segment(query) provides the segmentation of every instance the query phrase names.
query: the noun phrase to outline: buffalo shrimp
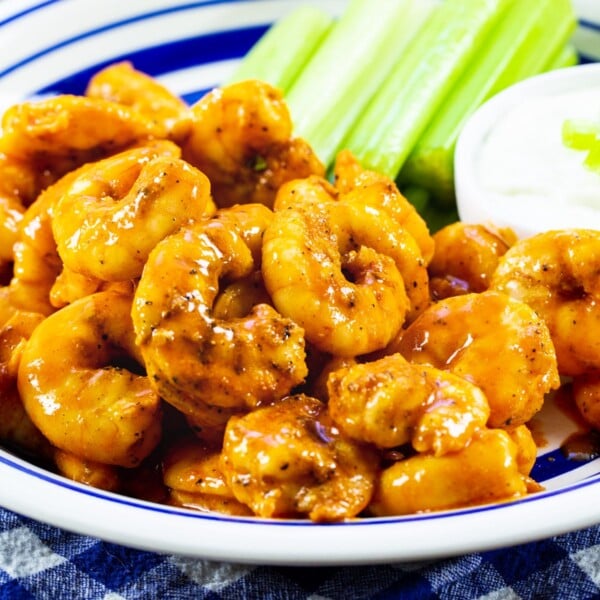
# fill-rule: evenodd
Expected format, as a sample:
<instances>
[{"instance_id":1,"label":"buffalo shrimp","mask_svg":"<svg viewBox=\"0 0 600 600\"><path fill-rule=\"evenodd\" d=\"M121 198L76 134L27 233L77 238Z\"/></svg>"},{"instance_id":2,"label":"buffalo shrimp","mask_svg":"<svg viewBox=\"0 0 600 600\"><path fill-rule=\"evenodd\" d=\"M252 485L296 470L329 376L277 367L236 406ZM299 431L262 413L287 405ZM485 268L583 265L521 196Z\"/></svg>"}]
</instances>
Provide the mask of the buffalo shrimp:
<instances>
[{"instance_id":1,"label":"buffalo shrimp","mask_svg":"<svg viewBox=\"0 0 600 600\"><path fill-rule=\"evenodd\" d=\"M383 208L391 214L400 227L407 230L415 239L425 262L429 264L434 252L434 242L425 221L410 202L401 194L394 181L388 177L377 172L362 168L359 162L349 150L343 150L337 155L334 167L335 186L342 196L348 199L357 198L363 202Z\"/></svg>"},{"instance_id":2,"label":"buffalo shrimp","mask_svg":"<svg viewBox=\"0 0 600 600\"><path fill-rule=\"evenodd\" d=\"M261 203L271 207L278 189L285 181L314 174L323 175L324 167L304 139L293 137L291 118L281 92L267 83L254 80L248 80L212 90L192 106L192 132L183 147L183 157L204 172L210 178L215 201L219 207L255 202Z\"/></svg>"},{"instance_id":3,"label":"buffalo shrimp","mask_svg":"<svg viewBox=\"0 0 600 600\"><path fill-rule=\"evenodd\" d=\"M126 467L135 467L155 448L161 436L161 404L147 377L140 373L141 358L136 344L130 315L132 298L128 295L107 291L90 295L63 308L46 318L34 331L23 350L18 375L18 388L25 407L33 422L53 445L80 458L100 463Z\"/></svg>"},{"instance_id":4,"label":"buffalo shrimp","mask_svg":"<svg viewBox=\"0 0 600 600\"><path fill-rule=\"evenodd\" d=\"M59 288L65 285L72 285L74 281L68 279L69 270L57 285L57 280L63 271L63 264L58 251L52 228L56 205L67 193L79 176L87 171L88 166L83 166L68 173L44 190L27 209L20 226L17 241L14 246L13 276L10 285L10 299L14 305L24 310L39 312L46 315L50 314L65 303L64 299L73 300L77 295ZM137 160L141 166L153 158L159 156L177 158L180 151L173 143L166 141L147 142L147 143L123 153L132 161ZM78 287L84 290L78 295L101 289L100 281L87 281L82 274L78 279ZM52 301L54 295L56 299L56 304ZM53 291L54 286L58 287Z\"/></svg>"},{"instance_id":5,"label":"buffalo shrimp","mask_svg":"<svg viewBox=\"0 0 600 600\"><path fill-rule=\"evenodd\" d=\"M436 250L428 267L431 295L436 300L454 295L484 291L489 288L491 279L500 259L516 241L516 235L509 229L496 229L486 225L457 222L442 228L433 235Z\"/></svg>"},{"instance_id":6,"label":"buffalo shrimp","mask_svg":"<svg viewBox=\"0 0 600 600\"><path fill-rule=\"evenodd\" d=\"M151 381L160 395L192 420L196 427L201 427L207 413L212 422L207 426L225 425L227 415L253 408L260 404L278 399L302 381L307 374L303 330L291 320L281 316L270 304L257 304L245 315L226 320L217 317L212 310L222 282L231 282L248 276L255 271L251 250L238 229L216 218L203 220L183 229L160 242L150 254L136 290L132 314L138 343Z\"/></svg>"},{"instance_id":7,"label":"buffalo shrimp","mask_svg":"<svg viewBox=\"0 0 600 600\"><path fill-rule=\"evenodd\" d=\"M303 395L289 396L274 405L260 408L243 416L234 416L228 422L223 445L221 467L227 482L236 498L260 517L293 517L308 516L311 520L320 522L337 521L354 517L364 509L370 500L378 467L378 462L373 450L349 439L339 432L327 412L326 405L316 399Z\"/></svg>"},{"instance_id":8,"label":"buffalo shrimp","mask_svg":"<svg viewBox=\"0 0 600 600\"><path fill-rule=\"evenodd\" d=\"M417 452L429 452L436 456L460 450L468 444L476 431L486 426L490 411L486 397L480 389L463 378L427 365L410 364L398 353L367 363L357 364L331 372L328 379L328 406L331 417L344 433L355 439L373 444L381 448L392 448L410 443Z\"/></svg>"},{"instance_id":9,"label":"buffalo shrimp","mask_svg":"<svg viewBox=\"0 0 600 600\"><path fill-rule=\"evenodd\" d=\"M107 281L118 281L139 277L151 249L163 238L177 229L185 222L202 217L210 194L210 184L205 175L176 156L178 150L164 140L151 154L145 147L128 150L83 167L56 203L52 220L52 228L59 255L66 266L75 272Z\"/></svg>"},{"instance_id":10,"label":"buffalo shrimp","mask_svg":"<svg viewBox=\"0 0 600 600\"><path fill-rule=\"evenodd\" d=\"M60 95L43 100L19 103L8 109L2 117L0 140L0 152L36 165L40 171L50 171L56 178L87 162L98 160L130 146L147 140L160 138L162 131L153 121L127 106L98 98L70 95Z\"/></svg>"},{"instance_id":11,"label":"buffalo shrimp","mask_svg":"<svg viewBox=\"0 0 600 600\"><path fill-rule=\"evenodd\" d=\"M420 251L413 237L405 230L401 229L385 211L363 203L332 201L303 203L299 197L297 203L275 211L273 221L266 229L263 240L262 269L265 286L278 310L305 328L307 340L320 350L338 356L356 356L383 348L399 331L407 317L417 314L428 300L427 273ZM297 182L290 182L280 193L293 195Z\"/></svg>"},{"instance_id":12,"label":"buffalo shrimp","mask_svg":"<svg viewBox=\"0 0 600 600\"><path fill-rule=\"evenodd\" d=\"M489 290L478 294L474 293L447 298L431 306L418 317L387 350L400 352L410 362L428 364L451 372L467 379L482 389L488 400L491 411L488 425L494 427L513 427L525 423L541 409L546 393L560 386L554 347L546 324L527 304L496 291Z\"/></svg>"},{"instance_id":13,"label":"buffalo shrimp","mask_svg":"<svg viewBox=\"0 0 600 600\"><path fill-rule=\"evenodd\" d=\"M177 142L183 142L189 133L191 122L190 110L187 104L155 79L134 68L130 62L124 61L109 66L94 74L88 83L85 91L85 95L92 98L99 98L131 107L144 116L162 128L161 137L172 139Z\"/></svg>"},{"instance_id":14,"label":"buffalo shrimp","mask_svg":"<svg viewBox=\"0 0 600 600\"><path fill-rule=\"evenodd\" d=\"M547 324L555 347L560 375L574 376L600 369L600 337L595 333L600 325L600 277L600 230L569 229L546 232L521 240L511 247L500 261L491 281L491 287L530 305Z\"/></svg>"},{"instance_id":15,"label":"buffalo shrimp","mask_svg":"<svg viewBox=\"0 0 600 600\"><path fill-rule=\"evenodd\" d=\"M400 460L383 470L378 478L369 511L376 516L398 515L441 510L493 502L513 500L526 495L528 491L528 479L520 470L517 446L507 431L500 429L484 429L477 431L472 441L460 451L440 456L429 454L419 454Z\"/></svg>"},{"instance_id":16,"label":"buffalo shrimp","mask_svg":"<svg viewBox=\"0 0 600 600\"><path fill-rule=\"evenodd\" d=\"M199 510L246 516L252 515L250 509L235 498L223 474L220 463L221 458L220 451L204 446L200 441L193 439L184 439L169 447L162 458L162 466L163 480L169 492L169 504Z\"/></svg>"},{"instance_id":17,"label":"buffalo shrimp","mask_svg":"<svg viewBox=\"0 0 600 600\"><path fill-rule=\"evenodd\" d=\"M8 445L28 454L34 458L49 461L51 457L51 447L46 439L33 423L26 411L20 398L17 386L17 375L22 354L27 341L44 317L40 314L16 310L0 327L0 440Z\"/></svg>"}]
</instances>

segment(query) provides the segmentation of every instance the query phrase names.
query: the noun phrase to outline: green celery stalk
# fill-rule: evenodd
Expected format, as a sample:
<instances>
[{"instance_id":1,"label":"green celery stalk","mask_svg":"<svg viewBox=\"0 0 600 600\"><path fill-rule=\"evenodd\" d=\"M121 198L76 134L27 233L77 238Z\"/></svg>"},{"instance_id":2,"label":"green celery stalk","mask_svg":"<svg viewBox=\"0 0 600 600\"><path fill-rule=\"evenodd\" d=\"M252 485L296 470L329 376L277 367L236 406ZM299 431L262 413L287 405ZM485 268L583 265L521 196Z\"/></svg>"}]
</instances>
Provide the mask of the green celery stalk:
<instances>
[{"instance_id":1,"label":"green celery stalk","mask_svg":"<svg viewBox=\"0 0 600 600\"><path fill-rule=\"evenodd\" d=\"M490 35L485 47L474 60L445 100L443 106L428 125L404 164L398 178L400 186L407 185L423 186L429 191L433 200L443 206L452 206L455 200L454 189L453 164L454 150L458 136L467 118L486 100L502 89L529 76L542 72L550 59L563 47L575 28L575 18L570 0L514 0L512 5Z\"/></svg>"},{"instance_id":2,"label":"green celery stalk","mask_svg":"<svg viewBox=\"0 0 600 600\"><path fill-rule=\"evenodd\" d=\"M487 50L486 39L513 0L445 0L438 8L409 49L408 53L400 59L390 76L369 105L342 145L353 152L365 167L381 172L391 177L395 177L420 136L463 72L468 68L476 54Z\"/></svg>"},{"instance_id":3,"label":"green celery stalk","mask_svg":"<svg viewBox=\"0 0 600 600\"><path fill-rule=\"evenodd\" d=\"M566 44L563 48L559 49L546 65L543 71L549 71L572 66L579 64L580 58L576 49L572 44Z\"/></svg>"},{"instance_id":4,"label":"green celery stalk","mask_svg":"<svg viewBox=\"0 0 600 600\"><path fill-rule=\"evenodd\" d=\"M421 27L439 3L435 0L350 0L348 7L289 91L286 98L293 120L296 134L308 140L319 157L326 164L331 164L344 138L372 97L376 93Z\"/></svg>"},{"instance_id":5,"label":"green celery stalk","mask_svg":"<svg viewBox=\"0 0 600 600\"><path fill-rule=\"evenodd\" d=\"M240 62L228 82L232 83L248 79L259 79L280 88L283 92L287 91L330 31L334 22L334 17L312 5L301 5L270 27Z\"/></svg>"}]
</instances>

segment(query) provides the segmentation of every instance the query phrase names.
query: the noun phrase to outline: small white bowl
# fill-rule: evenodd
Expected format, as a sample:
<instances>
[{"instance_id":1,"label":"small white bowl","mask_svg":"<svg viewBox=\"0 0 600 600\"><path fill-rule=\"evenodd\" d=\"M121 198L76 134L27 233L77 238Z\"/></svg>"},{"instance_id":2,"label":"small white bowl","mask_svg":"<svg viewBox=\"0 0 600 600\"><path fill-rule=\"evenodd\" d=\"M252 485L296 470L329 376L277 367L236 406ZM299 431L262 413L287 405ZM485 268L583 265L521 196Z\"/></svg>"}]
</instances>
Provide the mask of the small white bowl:
<instances>
[{"instance_id":1,"label":"small white bowl","mask_svg":"<svg viewBox=\"0 0 600 600\"><path fill-rule=\"evenodd\" d=\"M597 89L600 97L600 62L563 69L534 77L510 87L488 101L473 114L464 127L459 137L455 153L455 181L458 212L462 221L473 223L490 223L502 227L510 227L521 237L526 237L545 230L572 227L584 227L600 229L600 192L596 206L570 203L559 193L545 197L529 197L525 194L517 194L513 197L508 197L487 186L481 175L485 146L496 127L514 110L532 100L538 100L543 107L545 101L552 102L552 98L566 93ZM513 166L532 157L531 148L519 143L521 131L514 131L514 144L506 148ZM570 189L568 181L560 180L561 188ZM600 101L594 105L600 116ZM600 175L598 175L598 184L600 190ZM565 148L566 153L575 152Z\"/></svg>"}]
</instances>

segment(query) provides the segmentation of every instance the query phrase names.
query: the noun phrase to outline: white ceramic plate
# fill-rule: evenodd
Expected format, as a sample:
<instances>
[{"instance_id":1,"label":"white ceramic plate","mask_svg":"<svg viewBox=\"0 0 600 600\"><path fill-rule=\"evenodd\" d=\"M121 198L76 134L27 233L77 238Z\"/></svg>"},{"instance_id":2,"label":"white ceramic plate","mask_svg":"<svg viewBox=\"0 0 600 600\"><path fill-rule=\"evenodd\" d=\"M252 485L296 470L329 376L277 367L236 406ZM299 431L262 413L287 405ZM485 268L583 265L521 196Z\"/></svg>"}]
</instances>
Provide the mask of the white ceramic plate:
<instances>
[{"instance_id":1,"label":"white ceramic plate","mask_svg":"<svg viewBox=\"0 0 600 600\"><path fill-rule=\"evenodd\" d=\"M292 565L315 565L367 563L422 560L526 542L600 522L600 461L576 463L564 460L558 446L576 427L549 401L535 427L547 440L533 473L548 488L545 492L514 502L441 513L394 518L362 520L344 524L320 525L297 521L271 521L216 516L147 503L79 485L33 466L0 448L0 505L25 515L76 532L143 549L219 560ZM58 92L81 93L90 75L108 63L129 57L139 69L157 77L190 102L227 77L237 60L261 34L267 25L300 3L293 0L190 1L176 0L104 0L92 3L79 0L4 0L0 5L0 101L6 104L28 96ZM346 0L319 1L320 5L338 14Z\"/></svg>"}]
</instances>

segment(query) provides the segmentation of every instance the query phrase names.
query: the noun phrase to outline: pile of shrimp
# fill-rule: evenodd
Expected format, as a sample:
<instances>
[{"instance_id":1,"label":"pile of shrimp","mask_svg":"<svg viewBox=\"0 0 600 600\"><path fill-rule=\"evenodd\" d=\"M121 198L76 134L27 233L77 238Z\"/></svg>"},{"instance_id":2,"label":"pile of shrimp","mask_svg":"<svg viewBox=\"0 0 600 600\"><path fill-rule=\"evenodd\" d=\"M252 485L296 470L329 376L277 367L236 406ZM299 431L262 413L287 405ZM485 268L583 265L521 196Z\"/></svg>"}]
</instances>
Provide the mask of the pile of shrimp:
<instances>
[{"instance_id":1,"label":"pile of shrimp","mask_svg":"<svg viewBox=\"0 0 600 600\"><path fill-rule=\"evenodd\" d=\"M490 226L455 223L433 234L391 179L363 168L348 151L340 151L331 177L307 142L293 135L292 119L280 92L262 81L247 81L213 89L190 107L154 79L123 62L97 72L82 96L64 95L15 105L4 113L0 135L0 436L3 445L74 481L146 500L198 510L267 518L305 518L319 523L430 511L515 499L542 488L529 476L538 450L529 423L564 377L571 377L578 406L595 427L600 421L600 343L595 333L600 317L600 231L552 231L524 241Z\"/></svg>"}]
</instances>

